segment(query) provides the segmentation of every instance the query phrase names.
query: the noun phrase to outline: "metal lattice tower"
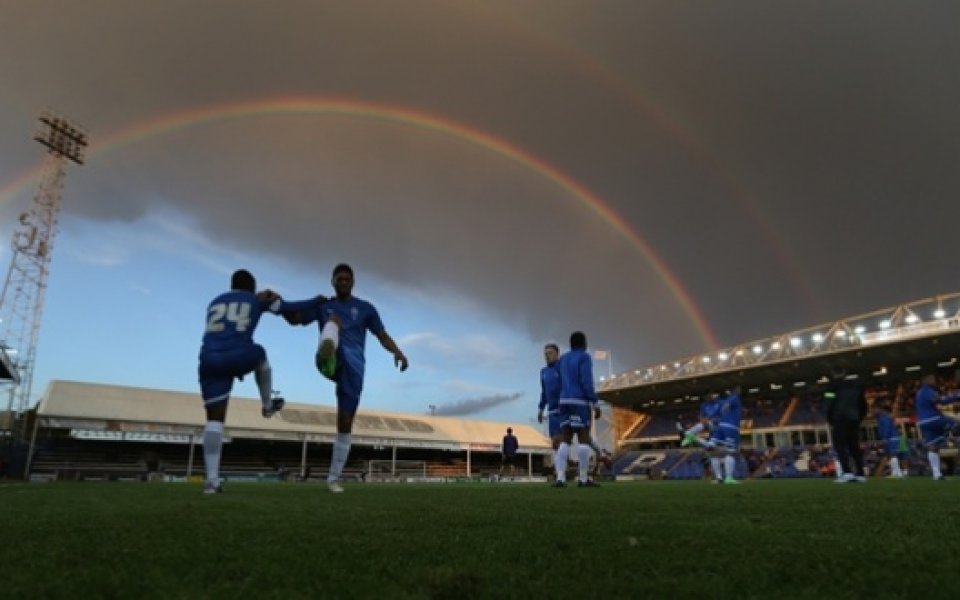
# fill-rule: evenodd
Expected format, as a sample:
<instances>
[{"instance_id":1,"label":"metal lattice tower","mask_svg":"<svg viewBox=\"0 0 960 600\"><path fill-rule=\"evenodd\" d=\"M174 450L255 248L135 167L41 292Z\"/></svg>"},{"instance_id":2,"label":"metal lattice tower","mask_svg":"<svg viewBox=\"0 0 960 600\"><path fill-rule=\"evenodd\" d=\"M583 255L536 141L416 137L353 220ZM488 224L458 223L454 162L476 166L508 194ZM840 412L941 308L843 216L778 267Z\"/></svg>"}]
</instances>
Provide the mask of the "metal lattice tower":
<instances>
[{"instance_id":1,"label":"metal lattice tower","mask_svg":"<svg viewBox=\"0 0 960 600\"><path fill-rule=\"evenodd\" d=\"M83 165L83 153L88 143L87 132L63 118L44 112L39 118L34 139L46 147L48 153L45 159L40 184L29 209L20 216L12 237L12 257L0 299L0 382L9 388L9 399L7 407L7 421L2 428L8 430L14 442L22 438L22 430L26 427L25 412L29 408L36 351L61 197L68 160ZM18 417L22 427L14 426Z\"/></svg>"}]
</instances>

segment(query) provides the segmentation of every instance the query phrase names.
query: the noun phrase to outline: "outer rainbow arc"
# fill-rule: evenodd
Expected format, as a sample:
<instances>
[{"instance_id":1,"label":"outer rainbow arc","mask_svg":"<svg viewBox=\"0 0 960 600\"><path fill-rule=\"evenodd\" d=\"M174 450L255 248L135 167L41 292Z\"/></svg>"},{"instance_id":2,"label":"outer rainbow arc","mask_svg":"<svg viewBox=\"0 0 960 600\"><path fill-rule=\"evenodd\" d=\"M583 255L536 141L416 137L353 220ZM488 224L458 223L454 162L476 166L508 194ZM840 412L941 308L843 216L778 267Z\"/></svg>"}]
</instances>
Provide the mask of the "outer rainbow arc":
<instances>
[{"instance_id":1,"label":"outer rainbow arc","mask_svg":"<svg viewBox=\"0 0 960 600\"><path fill-rule=\"evenodd\" d=\"M539 158L508 142L485 132L451 120L408 108L349 99L327 98L274 98L263 100L217 105L168 114L106 135L98 141L93 135L88 159L155 136L202 124L235 119L280 114L340 114L388 121L414 126L471 143L524 166L564 189L611 226L637 249L675 298L705 344L712 350L720 345L703 315L682 283L669 269L664 261L642 237L627 225L619 215L596 195L572 178ZM0 205L39 177L40 169L35 168L0 189Z\"/></svg>"},{"instance_id":2,"label":"outer rainbow arc","mask_svg":"<svg viewBox=\"0 0 960 600\"><path fill-rule=\"evenodd\" d=\"M483 19L546 55L575 68L578 73L624 100L677 143L695 162L726 189L726 196L731 199L756 228L783 267L791 276L790 280L795 285L813 314L821 313L818 297L809 283L810 279L782 233L747 187L731 174L730 169L682 117L678 111L668 109L669 103L655 101L604 61L572 46L536 28L529 22L512 18L481 3L472 4L440 1L439 4L473 18Z\"/></svg>"}]
</instances>

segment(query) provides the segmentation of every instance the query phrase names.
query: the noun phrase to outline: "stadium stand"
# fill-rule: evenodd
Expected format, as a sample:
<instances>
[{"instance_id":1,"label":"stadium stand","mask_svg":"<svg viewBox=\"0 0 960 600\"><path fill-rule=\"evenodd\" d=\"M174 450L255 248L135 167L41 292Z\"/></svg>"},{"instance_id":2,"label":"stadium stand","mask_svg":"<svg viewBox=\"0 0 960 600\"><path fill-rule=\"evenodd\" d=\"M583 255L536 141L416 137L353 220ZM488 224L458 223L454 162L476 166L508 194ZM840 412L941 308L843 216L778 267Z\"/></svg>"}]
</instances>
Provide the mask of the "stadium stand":
<instances>
[{"instance_id":1,"label":"stadium stand","mask_svg":"<svg viewBox=\"0 0 960 600\"><path fill-rule=\"evenodd\" d=\"M911 446L905 465L911 475L929 474L926 453L919 444L913 404L922 371L939 370L941 390L957 387L952 378L960 365L960 292L931 298L698 355L613 375L599 384L600 398L613 407L614 422L636 424L617 435L618 459L613 467L618 476L681 479L703 477L704 468L701 450L681 447L676 423L688 427L697 421L701 398L709 391L740 387L742 404L741 442L738 471L751 478L834 477L834 466L823 385L832 366L840 366L863 384L868 407L882 400L891 405L896 424ZM880 476L889 473L889 459L878 435L875 421L869 413L860 430L868 473ZM956 447L941 450L945 474L957 471Z\"/></svg>"},{"instance_id":2,"label":"stadium stand","mask_svg":"<svg viewBox=\"0 0 960 600\"><path fill-rule=\"evenodd\" d=\"M36 428L31 445L28 477L41 479L98 480L128 480L157 478L180 479L199 476L203 470L201 441L204 416L198 394L79 382L55 380L49 384L36 410ZM501 440L507 424L442 417L420 416L361 410L355 420L353 449L345 471L345 478L365 479L370 461L422 461L429 477L485 477L499 472ZM225 479L268 480L318 479L324 477L329 466L330 447L335 435L335 409L292 402L273 419L262 419L259 399L233 398L229 409L221 468ZM546 458L552 454L549 438L528 425L510 424L520 441L519 454L527 459L518 471L522 474L543 473Z\"/></svg>"}]
</instances>

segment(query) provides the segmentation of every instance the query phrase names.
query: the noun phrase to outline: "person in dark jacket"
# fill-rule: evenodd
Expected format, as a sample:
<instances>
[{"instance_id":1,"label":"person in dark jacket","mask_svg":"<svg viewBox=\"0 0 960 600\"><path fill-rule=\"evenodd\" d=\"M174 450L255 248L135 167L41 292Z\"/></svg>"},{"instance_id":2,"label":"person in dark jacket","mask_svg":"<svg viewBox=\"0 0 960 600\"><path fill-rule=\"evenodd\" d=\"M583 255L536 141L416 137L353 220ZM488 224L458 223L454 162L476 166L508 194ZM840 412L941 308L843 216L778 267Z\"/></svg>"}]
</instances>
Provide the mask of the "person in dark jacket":
<instances>
[{"instance_id":1,"label":"person in dark jacket","mask_svg":"<svg viewBox=\"0 0 960 600\"><path fill-rule=\"evenodd\" d=\"M834 481L838 483L865 482L864 461L859 441L860 425L867 411L863 387L855 380L848 379L846 370L840 367L834 367L831 371L831 380L827 385L824 396L827 407L827 419L830 425L834 448L837 454L839 462L844 470L843 475ZM855 468L853 472L849 471L851 458L853 459Z\"/></svg>"}]
</instances>

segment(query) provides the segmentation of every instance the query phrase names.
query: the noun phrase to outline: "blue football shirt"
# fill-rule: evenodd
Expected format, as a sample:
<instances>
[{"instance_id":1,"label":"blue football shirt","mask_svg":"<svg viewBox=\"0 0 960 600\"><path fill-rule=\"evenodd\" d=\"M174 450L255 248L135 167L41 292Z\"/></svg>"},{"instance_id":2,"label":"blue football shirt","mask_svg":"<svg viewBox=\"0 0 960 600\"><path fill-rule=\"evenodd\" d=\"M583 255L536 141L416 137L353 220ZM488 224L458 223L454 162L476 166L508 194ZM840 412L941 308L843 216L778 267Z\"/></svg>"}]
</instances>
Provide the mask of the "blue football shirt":
<instances>
[{"instance_id":1,"label":"blue football shirt","mask_svg":"<svg viewBox=\"0 0 960 600\"><path fill-rule=\"evenodd\" d=\"M322 316L320 327L331 315L335 314L340 318L342 325L339 345L337 353L338 360L353 370L362 374L365 367L365 349L366 331L376 335L385 329L377 310L371 303L356 297L352 297L345 301L341 301L336 298L329 299L320 309Z\"/></svg>"},{"instance_id":2,"label":"blue football shirt","mask_svg":"<svg viewBox=\"0 0 960 600\"><path fill-rule=\"evenodd\" d=\"M270 310L274 312L279 305L279 301L269 302L259 300L255 293L243 290L233 290L216 296L208 305L206 325L202 340L201 352L220 352L243 347L253 343L253 334L263 312Z\"/></svg>"},{"instance_id":3,"label":"blue football shirt","mask_svg":"<svg viewBox=\"0 0 960 600\"><path fill-rule=\"evenodd\" d=\"M541 411L545 409L553 411L558 409L561 390L561 386L560 375L558 369L559 361L551 365L547 365L542 368L540 373L541 387L541 397L539 407Z\"/></svg>"}]
</instances>

